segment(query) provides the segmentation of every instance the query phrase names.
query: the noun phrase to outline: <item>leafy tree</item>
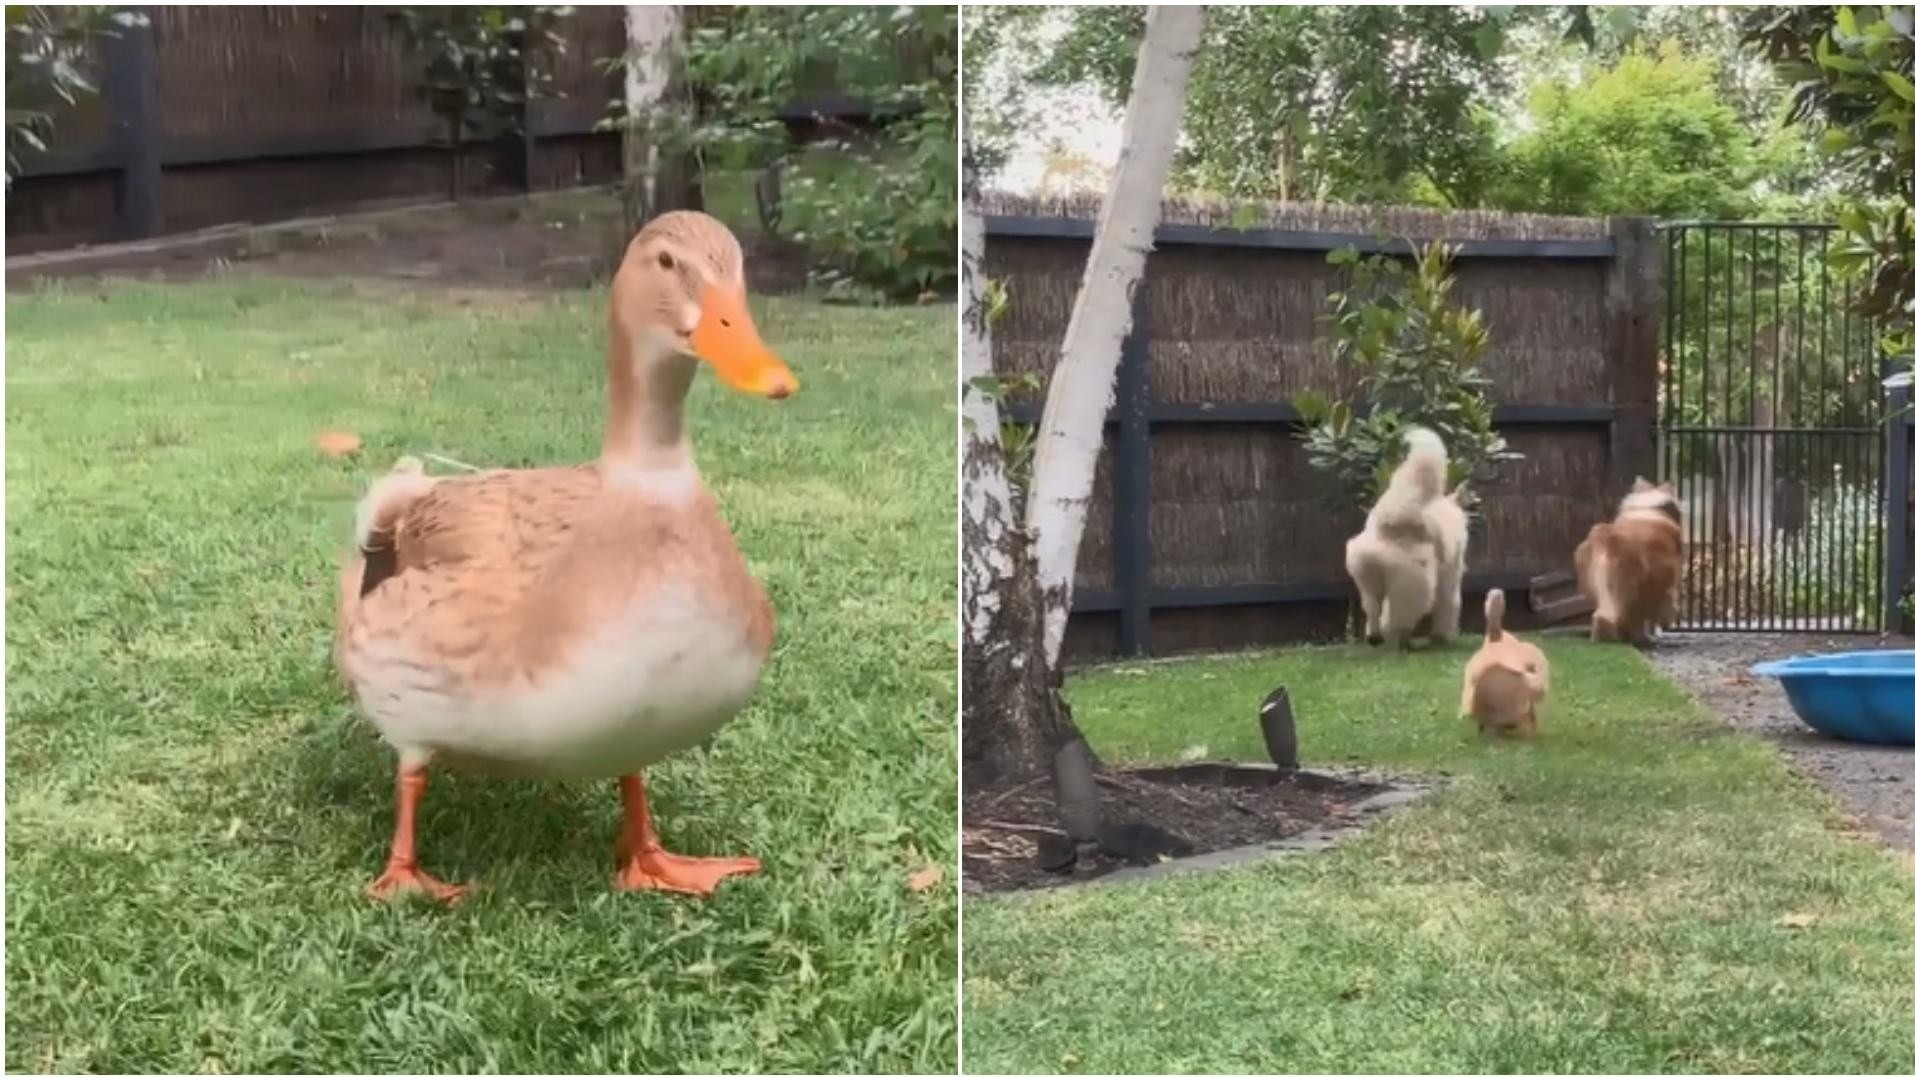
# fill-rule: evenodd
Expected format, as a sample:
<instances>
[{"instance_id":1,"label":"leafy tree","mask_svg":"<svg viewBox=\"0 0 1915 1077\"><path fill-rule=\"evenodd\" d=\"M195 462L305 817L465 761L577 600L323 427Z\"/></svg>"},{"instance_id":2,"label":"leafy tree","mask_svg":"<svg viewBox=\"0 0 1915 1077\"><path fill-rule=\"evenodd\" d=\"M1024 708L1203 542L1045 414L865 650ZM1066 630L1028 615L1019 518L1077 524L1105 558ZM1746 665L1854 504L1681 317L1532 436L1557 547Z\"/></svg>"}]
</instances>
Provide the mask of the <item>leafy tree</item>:
<instances>
[{"instance_id":1,"label":"leafy tree","mask_svg":"<svg viewBox=\"0 0 1915 1077\"><path fill-rule=\"evenodd\" d=\"M853 298L907 298L950 291L956 283L958 20L954 9L922 6L879 7L829 6L741 7L714 9L692 31L686 43L686 71L697 98L697 115L684 117L659 137L715 167L742 170L776 169L783 177L783 226L821 262L824 282L838 294ZM789 145L780 109L826 91L867 105L886 125L875 146L847 128L799 151Z\"/></svg>"},{"instance_id":2,"label":"leafy tree","mask_svg":"<svg viewBox=\"0 0 1915 1077\"><path fill-rule=\"evenodd\" d=\"M568 6L459 6L399 7L389 13L412 47L423 54L424 66L418 90L445 126L447 141L456 151L466 140L488 140L522 132L526 104L552 82L548 66L534 62L540 54L564 51L565 42L556 27L573 9ZM460 191L459 158L455 153L449 193L456 199Z\"/></svg>"},{"instance_id":3,"label":"leafy tree","mask_svg":"<svg viewBox=\"0 0 1915 1077\"><path fill-rule=\"evenodd\" d=\"M1531 88L1522 131L1508 147L1506 169L1489 201L1500 208L1584 215L1637 215L1732 218L1747 215L1757 207L1756 181L1766 163L1754 138L1719 91L1719 70L1714 60L1686 53L1678 43L1667 41L1653 53L1632 51L1582 76L1547 78Z\"/></svg>"},{"instance_id":4,"label":"leafy tree","mask_svg":"<svg viewBox=\"0 0 1915 1077\"><path fill-rule=\"evenodd\" d=\"M1744 30L1795 92L1788 118L1807 127L1852 199L1837 215L1846 236L1833 256L1836 264L1863 282L1853 310L1881 321L1885 350L1894 357L1915 357L1915 9L1893 6L1870 8L1792 6L1753 8L1744 17Z\"/></svg>"},{"instance_id":5,"label":"leafy tree","mask_svg":"<svg viewBox=\"0 0 1915 1077\"><path fill-rule=\"evenodd\" d=\"M962 90L964 98L964 140L968 148L968 162L980 179L992 175L1006 160L1011 142L1031 121L1023 72L1037 63L1036 38L1045 20L1050 17L1050 9L1031 6L971 5L964 8L962 23Z\"/></svg>"},{"instance_id":6,"label":"leafy tree","mask_svg":"<svg viewBox=\"0 0 1915 1077\"><path fill-rule=\"evenodd\" d=\"M1557 15L1545 9L1440 6L1302 7L1217 6L1209 9L1202 57L1192 78L1177 184L1233 195L1373 202L1425 202L1453 205L1476 205L1493 174L1495 126L1487 106L1506 86L1505 46L1511 27ZM1135 7L1071 8L1067 30L1031 73L1037 83L1097 86L1114 105L1128 88L1143 12Z\"/></svg>"},{"instance_id":7,"label":"leafy tree","mask_svg":"<svg viewBox=\"0 0 1915 1077\"><path fill-rule=\"evenodd\" d=\"M20 154L29 151L45 151L56 107L73 105L97 92L97 43L123 29L146 25L147 17L137 10L97 5L21 6L6 7L6 185L21 169Z\"/></svg>"},{"instance_id":8,"label":"leafy tree","mask_svg":"<svg viewBox=\"0 0 1915 1077\"><path fill-rule=\"evenodd\" d=\"M1497 463L1521 458L1494 429L1489 380L1479 366L1490 340L1480 312L1453 305L1452 249L1440 240L1416 252L1411 268L1386 255L1360 256L1348 247L1329 257L1346 271L1346 287L1331 296L1329 322L1334 359L1358 372L1356 398L1337 400L1317 391L1297 395L1294 403L1305 422L1304 447L1312 466L1334 477L1354 505L1366 506L1376 500L1404 453L1404 432L1417 425L1433 429L1449 449L1451 486L1484 478Z\"/></svg>"}]
</instances>

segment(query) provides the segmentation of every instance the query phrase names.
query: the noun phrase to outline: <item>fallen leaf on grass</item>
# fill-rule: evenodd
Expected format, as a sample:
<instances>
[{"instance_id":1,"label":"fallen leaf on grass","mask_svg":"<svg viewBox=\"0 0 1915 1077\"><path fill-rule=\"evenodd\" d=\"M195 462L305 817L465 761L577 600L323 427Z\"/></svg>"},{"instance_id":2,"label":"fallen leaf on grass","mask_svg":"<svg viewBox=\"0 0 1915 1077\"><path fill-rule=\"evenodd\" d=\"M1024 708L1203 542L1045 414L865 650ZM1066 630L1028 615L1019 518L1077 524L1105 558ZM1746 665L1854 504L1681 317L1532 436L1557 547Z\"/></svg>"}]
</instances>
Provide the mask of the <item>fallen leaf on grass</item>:
<instances>
[{"instance_id":1,"label":"fallen leaf on grass","mask_svg":"<svg viewBox=\"0 0 1915 1077\"><path fill-rule=\"evenodd\" d=\"M357 435L343 431L328 431L320 434L317 439L318 448L326 455L337 458L353 454L361 447L362 441Z\"/></svg>"},{"instance_id":2,"label":"fallen leaf on grass","mask_svg":"<svg viewBox=\"0 0 1915 1077\"><path fill-rule=\"evenodd\" d=\"M1803 912L1793 912L1781 916L1777 922L1780 926L1797 929L1805 928L1814 924L1819 919L1815 914Z\"/></svg>"},{"instance_id":3,"label":"fallen leaf on grass","mask_svg":"<svg viewBox=\"0 0 1915 1077\"><path fill-rule=\"evenodd\" d=\"M935 865L921 869L910 876L907 884L910 890L915 893L922 893L931 889L936 886L942 881L943 873L941 868Z\"/></svg>"}]
</instances>

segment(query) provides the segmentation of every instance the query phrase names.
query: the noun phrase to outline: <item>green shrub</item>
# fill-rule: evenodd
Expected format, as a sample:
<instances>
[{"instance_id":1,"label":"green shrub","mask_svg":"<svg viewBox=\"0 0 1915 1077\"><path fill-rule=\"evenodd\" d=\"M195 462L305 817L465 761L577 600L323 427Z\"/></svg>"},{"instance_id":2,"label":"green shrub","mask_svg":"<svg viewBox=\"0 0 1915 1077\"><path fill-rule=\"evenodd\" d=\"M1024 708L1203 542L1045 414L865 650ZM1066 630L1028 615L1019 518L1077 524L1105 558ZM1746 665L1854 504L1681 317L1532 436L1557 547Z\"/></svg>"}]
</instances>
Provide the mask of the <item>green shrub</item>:
<instances>
[{"instance_id":1,"label":"green shrub","mask_svg":"<svg viewBox=\"0 0 1915 1077\"><path fill-rule=\"evenodd\" d=\"M1780 79L1795 91L1789 120L1807 125L1850 198L1837 216L1846 234L1831 253L1831 262L1862 282L1851 309L1880 323L1885 352L1904 359L1915 358L1915 8L1889 5L1880 7L1787 6L1750 8L1743 13L1745 37L1765 51Z\"/></svg>"},{"instance_id":2,"label":"green shrub","mask_svg":"<svg viewBox=\"0 0 1915 1077\"><path fill-rule=\"evenodd\" d=\"M818 279L837 297L866 301L948 294L955 289L957 254L957 21L954 9L933 7L792 6L719 8L703 16L686 40L686 70L698 101L696 115L671 117L658 128L661 141L713 168L759 171L774 168L781 174L782 213L768 221L808 247ZM853 130L834 131L801 150L788 144L780 109L825 94L860 102L883 122L875 140Z\"/></svg>"},{"instance_id":3,"label":"green shrub","mask_svg":"<svg viewBox=\"0 0 1915 1077\"><path fill-rule=\"evenodd\" d=\"M98 60L95 50L100 39L113 36L122 29L146 25L147 16L135 9L95 5L23 5L6 7L6 184L21 168L20 153L45 150L56 107L73 105L97 92Z\"/></svg>"},{"instance_id":4,"label":"green shrub","mask_svg":"<svg viewBox=\"0 0 1915 1077\"><path fill-rule=\"evenodd\" d=\"M1405 451L1403 433L1418 425L1437 431L1449 451L1451 486L1485 478L1497 463L1521 458L1493 428L1489 381L1479 366L1490 339L1480 312L1453 304L1452 249L1438 239L1415 253L1411 267L1385 254L1362 256L1349 247L1331 254L1328 261L1345 269L1346 287L1330 296L1330 339L1335 362L1356 372L1357 393L1341 400L1315 390L1298 395L1293 401L1305 423L1304 446L1311 466L1332 476L1354 504L1369 505L1383 489ZM1474 502L1473 492L1465 491L1466 507Z\"/></svg>"}]
</instances>

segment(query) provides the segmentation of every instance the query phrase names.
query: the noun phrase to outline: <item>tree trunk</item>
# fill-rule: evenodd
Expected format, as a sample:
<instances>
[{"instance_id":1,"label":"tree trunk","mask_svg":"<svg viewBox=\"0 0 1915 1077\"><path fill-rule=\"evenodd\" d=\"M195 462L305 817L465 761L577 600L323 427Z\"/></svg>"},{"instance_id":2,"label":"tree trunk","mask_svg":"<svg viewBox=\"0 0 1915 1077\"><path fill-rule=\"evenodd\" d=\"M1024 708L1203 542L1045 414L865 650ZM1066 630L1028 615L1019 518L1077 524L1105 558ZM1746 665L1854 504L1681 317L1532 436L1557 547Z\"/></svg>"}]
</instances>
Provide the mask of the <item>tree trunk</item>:
<instances>
[{"instance_id":1,"label":"tree trunk","mask_svg":"<svg viewBox=\"0 0 1915 1077\"><path fill-rule=\"evenodd\" d=\"M655 215L675 209L702 209L695 163L684 153L666 153L660 145L660 133L671 110L691 108L682 73L683 25L681 7L668 5L626 5L625 14L627 40L624 85L625 117L621 141L624 217L628 237Z\"/></svg>"},{"instance_id":2,"label":"tree trunk","mask_svg":"<svg viewBox=\"0 0 1915 1077\"><path fill-rule=\"evenodd\" d=\"M1132 300L1152 243L1179 130L1187 82L1202 31L1202 7L1151 7L1121 134L1120 154L1048 393L1039 434L1026 522L1031 533L1044 612L1043 653L1047 665L1057 664L1068 621L1076 563L1105 422L1111 405L1121 346L1130 329Z\"/></svg>"},{"instance_id":3,"label":"tree trunk","mask_svg":"<svg viewBox=\"0 0 1915 1077\"><path fill-rule=\"evenodd\" d=\"M967 143L964 149L961 231L962 315L960 352L963 442L961 485L961 657L963 685L962 750L966 787L973 790L1019 783L1041 775L1060 746L1078 736L1058 688L1059 680L1043 646L1042 608L1028 538L1018 520L1001 439L997 396L983 382L993 373L982 218L977 214L977 172Z\"/></svg>"},{"instance_id":4,"label":"tree trunk","mask_svg":"<svg viewBox=\"0 0 1915 1077\"><path fill-rule=\"evenodd\" d=\"M1279 201L1288 202L1293 200L1292 178L1293 166L1294 138L1291 121L1287 118L1278 126L1276 147L1277 185L1276 196Z\"/></svg>"}]
</instances>

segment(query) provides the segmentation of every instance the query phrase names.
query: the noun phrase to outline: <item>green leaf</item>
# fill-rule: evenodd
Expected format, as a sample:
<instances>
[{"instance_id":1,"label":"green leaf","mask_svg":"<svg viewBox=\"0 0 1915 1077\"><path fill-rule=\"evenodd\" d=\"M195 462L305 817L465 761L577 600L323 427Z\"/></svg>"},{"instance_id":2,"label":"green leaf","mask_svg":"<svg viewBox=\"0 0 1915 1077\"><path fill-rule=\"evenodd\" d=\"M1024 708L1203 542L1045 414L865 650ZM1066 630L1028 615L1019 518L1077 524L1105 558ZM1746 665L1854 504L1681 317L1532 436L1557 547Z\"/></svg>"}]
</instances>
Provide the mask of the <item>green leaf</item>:
<instances>
[{"instance_id":1,"label":"green leaf","mask_svg":"<svg viewBox=\"0 0 1915 1077\"><path fill-rule=\"evenodd\" d=\"M1915 104L1915 82L1893 71L1885 71L1879 73L1882 80L1898 97Z\"/></svg>"}]
</instances>

